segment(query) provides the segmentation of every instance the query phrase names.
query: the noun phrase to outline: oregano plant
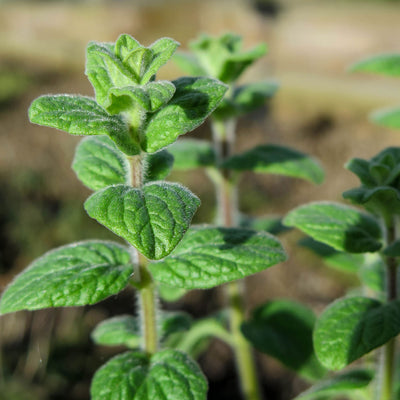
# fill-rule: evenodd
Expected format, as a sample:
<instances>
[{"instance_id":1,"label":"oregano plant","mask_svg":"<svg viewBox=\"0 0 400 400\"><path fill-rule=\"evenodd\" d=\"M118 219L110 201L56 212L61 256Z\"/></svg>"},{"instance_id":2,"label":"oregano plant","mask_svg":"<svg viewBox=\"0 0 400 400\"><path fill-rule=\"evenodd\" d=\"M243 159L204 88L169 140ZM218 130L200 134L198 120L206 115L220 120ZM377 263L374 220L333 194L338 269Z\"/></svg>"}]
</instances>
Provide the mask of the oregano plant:
<instances>
[{"instance_id":1,"label":"oregano plant","mask_svg":"<svg viewBox=\"0 0 400 400\"><path fill-rule=\"evenodd\" d=\"M327 265L357 275L361 287L329 305L319 317L313 335L314 347L319 360L328 369L337 372L329 378L321 381L297 397L298 399L331 398L342 396L350 398L361 398L390 400L399 398L399 371L397 345L396 339L400 332L400 303L398 297L398 268L400 252L399 242L400 188L399 184L400 164L400 147L388 147L370 159L352 158L345 167L359 178L360 186L344 192L342 197L365 210L342 204L331 202L316 202L298 207L290 212L283 221L286 225L298 228L310 236L300 242L323 258ZM400 56L396 54L383 54L366 59L353 65L350 70L377 73L390 76L400 76ZM370 118L377 124L393 128L400 128L400 109L397 107L374 112ZM349 366L361 358L364 365Z\"/></svg>"},{"instance_id":2,"label":"oregano plant","mask_svg":"<svg viewBox=\"0 0 400 400\"><path fill-rule=\"evenodd\" d=\"M278 87L274 81L239 83L242 74L256 61L266 54L267 47L262 43L249 50L243 50L242 37L231 32L217 37L212 37L205 34L189 44L191 52L178 52L173 58L181 68L192 75L200 74L218 79L230 86L224 98L211 115L212 140L182 139L173 144L170 149L175 158L174 168L182 171L203 167L214 184L217 196L216 221L229 229L236 227L249 227L258 231L276 234L284 231L280 218L274 217L251 218L239 212L238 203L240 178L245 171L266 174L277 174L306 180L315 184L321 183L324 177L323 169L314 158L294 149L274 143L262 143L241 153L235 152L236 126L239 118L260 107L272 98ZM220 335L221 329L215 329L217 321L208 318L204 324L200 322L187 334L195 336L201 326L203 335L213 335L225 341L231 346L234 353L243 398L247 400L258 400L263 397L253 356L253 347L275 358L307 379L315 380L324 375L325 369L315 357L312 344L312 331L316 318L310 309L296 302L281 299L273 300L261 305L247 318L246 287L244 280L236 280L224 286L228 305L227 323L229 334ZM253 260L255 249L250 249L243 255L251 265L235 274L235 280L265 269ZM207 287L215 286L224 282L210 280ZM159 269L160 276L168 274L168 268ZM203 328L207 323L211 325L208 330ZM182 283L177 279L174 284L178 286Z\"/></svg>"},{"instance_id":3,"label":"oregano plant","mask_svg":"<svg viewBox=\"0 0 400 400\"><path fill-rule=\"evenodd\" d=\"M179 45L174 39L163 38L147 47L128 35L121 35L115 43L90 42L87 48L86 74L95 90L95 98L72 95L46 95L34 100L29 110L30 122L86 137L78 144L72 167L82 183L94 192L83 204L88 214L124 241L107 241L91 240L74 243L52 250L34 262L13 280L3 293L0 303L1 314L24 310L94 304L131 286L137 291L138 315L120 315L104 321L93 331L92 339L99 344L126 346L128 350L106 362L95 374L91 386L91 399L96 400L165 400L205 400L207 395L207 382L199 367L187 352L192 351L191 336L180 334L195 325L189 315L179 312L172 313L159 310L157 295L159 283L184 289L211 287L235 280L269 267L285 260L286 254L279 240L267 233L233 227L201 226L190 228L191 220L200 203L196 195L180 184L164 180L172 166L174 158L166 148L180 136L196 128L216 109L228 88L226 84L210 77L185 77L170 81L156 81L156 73L171 57ZM222 338L230 335L217 324L215 330Z\"/></svg>"}]
</instances>

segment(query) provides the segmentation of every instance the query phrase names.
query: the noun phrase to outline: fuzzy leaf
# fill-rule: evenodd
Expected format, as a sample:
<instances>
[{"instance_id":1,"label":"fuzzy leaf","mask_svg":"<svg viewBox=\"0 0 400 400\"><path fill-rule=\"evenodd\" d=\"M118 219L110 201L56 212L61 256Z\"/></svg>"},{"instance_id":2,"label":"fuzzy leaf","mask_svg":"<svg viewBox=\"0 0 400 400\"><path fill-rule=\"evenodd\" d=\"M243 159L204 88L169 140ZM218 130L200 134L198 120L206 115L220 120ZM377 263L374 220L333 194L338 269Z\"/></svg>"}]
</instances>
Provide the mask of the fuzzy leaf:
<instances>
[{"instance_id":1,"label":"fuzzy leaf","mask_svg":"<svg viewBox=\"0 0 400 400\"><path fill-rule=\"evenodd\" d=\"M337 203L329 202L314 202L299 207L289 212L283 221L285 225L296 227L313 238L332 247L337 250L353 253L374 252L381 248L382 233L379 224L374 218L351 207Z\"/></svg>"},{"instance_id":2,"label":"fuzzy leaf","mask_svg":"<svg viewBox=\"0 0 400 400\"><path fill-rule=\"evenodd\" d=\"M324 173L318 162L309 156L295 150L276 145L261 145L241 154L235 155L230 158L223 163L224 168L232 169L238 171L243 171L250 170L255 172L276 174L300 178L304 179L316 184L321 184L324 178Z\"/></svg>"},{"instance_id":3,"label":"fuzzy leaf","mask_svg":"<svg viewBox=\"0 0 400 400\"><path fill-rule=\"evenodd\" d=\"M201 124L216 107L226 92L227 87L222 83L210 78L181 78L172 82L176 88L176 92L168 104L157 111L153 114L149 114L147 122L142 139L141 145L143 150L147 152L152 153L174 142L179 136L188 132L194 129Z\"/></svg>"},{"instance_id":4,"label":"fuzzy leaf","mask_svg":"<svg viewBox=\"0 0 400 400\"><path fill-rule=\"evenodd\" d=\"M55 307L88 305L96 303L124 289L133 272L129 252L123 247L111 242L95 241L84 241L61 247L47 253L35 261L24 271L16 277L3 294L0 305L0 312L3 314L21 310L32 310Z\"/></svg>"},{"instance_id":5,"label":"fuzzy leaf","mask_svg":"<svg viewBox=\"0 0 400 400\"><path fill-rule=\"evenodd\" d=\"M144 110L148 112L154 112L158 109L166 104L172 97L175 91L175 87L170 81L157 81L155 82L150 82L145 85L118 87L111 88L108 92L108 96L104 104L104 106L110 114L115 114L130 110L135 108L139 105Z\"/></svg>"},{"instance_id":6,"label":"fuzzy leaf","mask_svg":"<svg viewBox=\"0 0 400 400\"><path fill-rule=\"evenodd\" d=\"M85 73L95 90L97 102L101 105L103 105L107 98L109 89L113 87L122 87L131 85L137 82L131 70L125 66L115 53L115 46L111 43L102 43L93 41L88 44L86 51L86 66Z\"/></svg>"},{"instance_id":7,"label":"fuzzy leaf","mask_svg":"<svg viewBox=\"0 0 400 400\"><path fill-rule=\"evenodd\" d=\"M31 122L44 126L53 127L74 135L107 135L114 141L120 150L129 155L139 154L140 150L138 144L130 137L128 127L124 120L121 116L109 114L91 98L82 96L58 95L51 95L49 96L42 96L34 100L31 105L29 111L29 117Z\"/></svg>"},{"instance_id":8,"label":"fuzzy leaf","mask_svg":"<svg viewBox=\"0 0 400 400\"><path fill-rule=\"evenodd\" d=\"M113 358L97 371L93 379L91 387L91 400L112 400L116 399L137 400L152 400L156 399L171 400L205 400L207 393L207 383L198 365L185 354L174 350L165 350L154 354L150 359L144 353L127 352Z\"/></svg>"},{"instance_id":9,"label":"fuzzy leaf","mask_svg":"<svg viewBox=\"0 0 400 400\"><path fill-rule=\"evenodd\" d=\"M286 260L286 254L280 242L274 237L266 233L259 233L250 230L231 228L219 228L200 226L190 229L171 256L157 263L152 263L149 267L155 280L161 283L186 289L203 288L211 288L230 281L243 278Z\"/></svg>"},{"instance_id":10,"label":"fuzzy leaf","mask_svg":"<svg viewBox=\"0 0 400 400\"><path fill-rule=\"evenodd\" d=\"M130 166L126 157L116 146L113 141L106 136L101 136L97 137L89 137L82 140L77 147L72 167L75 172L84 185L93 190L98 190L111 185L124 183L127 184L130 182Z\"/></svg>"},{"instance_id":11,"label":"fuzzy leaf","mask_svg":"<svg viewBox=\"0 0 400 400\"><path fill-rule=\"evenodd\" d=\"M139 348L141 341L141 332L139 322L135 317L128 315L119 316L107 319L98 324L91 334L93 341L97 344L111 346L123 345L132 348Z\"/></svg>"},{"instance_id":12,"label":"fuzzy leaf","mask_svg":"<svg viewBox=\"0 0 400 400\"><path fill-rule=\"evenodd\" d=\"M350 71L357 72L368 72L386 75L391 76L400 76L400 54L382 54L380 55L373 56L356 63L350 67Z\"/></svg>"},{"instance_id":13,"label":"fuzzy leaf","mask_svg":"<svg viewBox=\"0 0 400 400\"><path fill-rule=\"evenodd\" d=\"M392 108L380 110L376 111L371 114L371 120L377 124L383 126L390 128L399 129L400 127L400 107L395 107L397 108Z\"/></svg>"},{"instance_id":14,"label":"fuzzy leaf","mask_svg":"<svg viewBox=\"0 0 400 400\"><path fill-rule=\"evenodd\" d=\"M176 142L167 149L174 156L174 169L181 170L187 170L202 167L214 166L217 158L210 142L205 140L191 139L181 139Z\"/></svg>"},{"instance_id":15,"label":"fuzzy leaf","mask_svg":"<svg viewBox=\"0 0 400 400\"><path fill-rule=\"evenodd\" d=\"M198 198L187 189L177 183L149 183L138 189L123 185L112 186L95 193L87 199L84 206L90 216L130 243L149 259L159 259L168 255L180 241L188 228L191 220L200 202Z\"/></svg>"},{"instance_id":16,"label":"fuzzy leaf","mask_svg":"<svg viewBox=\"0 0 400 400\"><path fill-rule=\"evenodd\" d=\"M314 333L314 343L316 354L323 365L332 370L338 370L342 368L385 343L400 333L400 301L395 301L385 304L373 299L362 297L351 297L337 300L327 308L317 321Z\"/></svg>"},{"instance_id":17,"label":"fuzzy leaf","mask_svg":"<svg viewBox=\"0 0 400 400\"><path fill-rule=\"evenodd\" d=\"M174 158L172 154L166 150L163 150L156 153L149 154L146 159L147 165L145 173L145 182L148 182L165 179L169 174L172 169L174 162Z\"/></svg>"},{"instance_id":18,"label":"fuzzy leaf","mask_svg":"<svg viewBox=\"0 0 400 400\"><path fill-rule=\"evenodd\" d=\"M326 372L315 356L313 348L312 337L312 333L315 322L315 316L311 310L295 302L287 300L270 301L254 310L251 319L242 325L242 331L244 335L256 349L275 358L289 368L292 369L304 377L312 380L321 378Z\"/></svg>"},{"instance_id":19,"label":"fuzzy leaf","mask_svg":"<svg viewBox=\"0 0 400 400\"><path fill-rule=\"evenodd\" d=\"M307 400L336 397L337 396L341 398L351 394L352 391L359 389L366 388L371 382L374 375L371 370L363 369L353 369L355 370L346 371L329 378L322 380L295 398L295 400Z\"/></svg>"}]
</instances>

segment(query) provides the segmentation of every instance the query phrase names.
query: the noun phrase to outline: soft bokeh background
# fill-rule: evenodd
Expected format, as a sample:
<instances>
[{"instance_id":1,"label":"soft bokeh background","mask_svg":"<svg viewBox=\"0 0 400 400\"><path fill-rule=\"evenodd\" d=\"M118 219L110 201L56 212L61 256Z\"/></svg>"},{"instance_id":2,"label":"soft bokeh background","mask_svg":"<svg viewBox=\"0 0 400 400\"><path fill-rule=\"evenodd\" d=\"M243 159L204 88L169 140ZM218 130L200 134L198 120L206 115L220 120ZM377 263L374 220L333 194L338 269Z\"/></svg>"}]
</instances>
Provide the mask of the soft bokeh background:
<instances>
[{"instance_id":1,"label":"soft bokeh background","mask_svg":"<svg viewBox=\"0 0 400 400\"><path fill-rule=\"evenodd\" d=\"M261 41L269 44L269 54L257 63L243 76L243 82L269 78L280 82L280 90L270 105L242 119L239 124L237 150L244 150L261 143L272 142L288 145L318 157L326 170L326 182L318 187L301 181L279 177L247 174L241 182L241 209L255 216L270 213L284 214L296 205L312 200L341 200L341 193L358 183L342 165L352 157L369 158L387 146L396 146L400 141L400 133L377 127L368 122L367 115L374 108L400 103L400 80L347 73L345 68L367 55L399 51L400 17L400 1L367 0L232 0L32 1L0 1L0 290L19 271L47 250L76 240L112 237L84 214L82 203L89 193L77 180L70 166L78 139L54 130L30 125L26 115L29 104L37 96L48 93L74 93L92 95L92 90L84 74L85 46L89 40L115 41L120 33L129 33L146 45L163 36L169 36L179 41L185 50L188 42L202 32L217 35L229 30L241 34L247 48ZM94 307L50 310L4 316L0 318L0 400L89 400L89 383L94 371L116 351L94 346L90 339L90 332L96 324L107 316L134 312L134 293L127 291ZM345 275L329 270L309 254L295 247L296 232L283 237L291 260L249 279L249 308L273 297L286 297L302 301L318 312L332 299L341 295L354 282ZM210 380L210 399L235 399L236 387L234 370L229 349L215 341L199 361ZM269 358L258 355L260 376L269 399L288 399L307 386ZM182 181L202 198L203 203L195 222L212 221L214 202L212 186L202 172L190 174L174 174L170 179ZM223 296L216 290L192 292L179 302L165 307L187 310L195 316L205 315L223 305ZM161 70L160 78L173 79L181 74L171 62ZM209 138L208 125L190 135Z\"/></svg>"}]
</instances>

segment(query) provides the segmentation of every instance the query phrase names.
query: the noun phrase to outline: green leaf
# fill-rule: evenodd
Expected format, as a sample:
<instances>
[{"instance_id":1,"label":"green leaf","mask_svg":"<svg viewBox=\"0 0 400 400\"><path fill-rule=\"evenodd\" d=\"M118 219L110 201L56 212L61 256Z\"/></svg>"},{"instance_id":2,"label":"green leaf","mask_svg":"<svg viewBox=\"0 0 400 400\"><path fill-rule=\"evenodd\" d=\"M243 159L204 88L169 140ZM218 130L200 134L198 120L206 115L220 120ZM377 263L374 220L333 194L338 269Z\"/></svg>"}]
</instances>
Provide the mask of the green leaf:
<instances>
[{"instance_id":1,"label":"green leaf","mask_svg":"<svg viewBox=\"0 0 400 400\"><path fill-rule=\"evenodd\" d=\"M175 87L170 81L158 81L154 82L150 82L145 85L118 87L109 88L108 96L104 103L104 106L110 114L115 114L131 110L138 106L147 112L154 112L167 103L172 97L175 91Z\"/></svg>"},{"instance_id":2,"label":"green leaf","mask_svg":"<svg viewBox=\"0 0 400 400\"><path fill-rule=\"evenodd\" d=\"M140 43L135 39L131 36L127 34L121 34L115 43L114 54L123 62L129 57L130 53L140 47L141 47Z\"/></svg>"},{"instance_id":3,"label":"green leaf","mask_svg":"<svg viewBox=\"0 0 400 400\"><path fill-rule=\"evenodd\" d=\"M299 241L299 244L309 249L322 258L323 260L328 266L338 270L352 273L356 273L362 266L364 264L366 255L364 254L353 254L336 250L332 247L311 238L307 237Z\"/></svg>"},{"instance_id":4,"label":"green leaf","mask_svg":"<svg viewBox=\"0 0 400 400\"><path fill-rule=\"evenodd\" d=\"M31 105L29 111L30 122L59 129L74 135L107 135L114 141L120 150L129 155L135 155L140 153L140 149L137 143L131 138L127 124L121 116L117 115L110 115L90 97L63 95L52 95L48 96L42 96L34 100Z\"/></svg>"},{"instance_id":5,"label":"green leaf","mask_svg":"<svg viewBox=\"0 0 400 400\"><path fill-rule=\"evenodd\" d=\"M146 72L142 78L142 83L147 83L158 71L172 56L180 44L176 41L170 38L165 37L158 40L152 44L149 48L152 52L153 55L152 60Z\"/></svg>"},{"instance_id":6,"label":"green leaf","mask_svg":"<svg viewBox=\"0 0 400 400\"><path fill-rule=\"evenodd\" d=\"M391 76L400 76L400 54L382 54L380 55L373 56L356 63L350 67L350 71L355 72L368 72L386 75Z\"/></svg>"},{"instance_id":7,"label":"green leaf","mask_svg":"<svg viewBox=\"0 0 400 400\"><path fill-rule=\"evenodd\" d=\"M130 181L130 166L126 157L116 146L113 141L106 136L101 136L97 137L89 137L82 140L77 147L72 167L75 172L84 185L93 190L98 190L111 185L124 183L128 184Z\"/></svg>"},{"instance_id":8,"label":"green leaf","mask_svg":"<svg viewBox=\"0 0 400 400\"><path fill-rule=\"evenodd\" d=\"M280 242L273 236L265 233L235 228L219 228L203 226L199 226L190 229L171 256L159 262L150 264L149 268L155 280L164 284L188 289L201 288L210 288L233 280L240 279L263 270L278 263L286 260L286 254Z\"/></svg>"},{"instance_id":9,"label":"green leaf","mask_svg":"<svg viewBox=\"0 0 400 400\"><path fill-rule=\"evenodd\" d=\"M378 253L366 253L364 258L364 262L358 272L359 277L364 286L374 291L378 294L383 294L385 290L386 280L385 274L386 266L380 254Z\"/></svg>"},{"instance_id":10,"label":"green leaf","mask_svg":"<svg viewBox=\"0 0 400 400\"><path fill-rule=\"evenodd\" d=\"M123 185L117 185L109 187L95 193L87 199L84 205L88 214L116 234L125 239L149 259L159 259L168 255L180 241L188 228L191 220L200 203L199 199L187 189L177 183L149 183L139 189Z\"/></svg>"},{"instance_id":11,"label":"green leaf","mask_svg":"<svg viewBox=\"0 0 400 400\"><path fill-rule=\"evenodd\" d=\"M185 354L174 350L165 350L155 354L149 359L145 354L134 352L124 353L113 358L97 371L93 379L91 387L91 400L112 400L116 399L137 400L153 400L157 399L170 400L205 400L207 393L207 384L206 380L197 364Z\"/></svg>"},{"instance_id":12,"label":"green leaf","mask_svg":"<svg viewBox=\"0 0 400 400\"><path fill-rule=\"evenodd\" d=\"M342 368L385 343L400 333L400 301L393 301L385 304L373 299L362 297L350 297L336 301L326 309L317 322L314 333L314 343L316 354L323 365L332 370L338 370Z\"/></svg>"},{"instance_id":13,"label":"green leaf","mask_svg":"<svg viewBox=\"0 0 400 400\"><path fill-rule=\"evenodd\" d=\"M214 77L226 83L230 83L236 81L246 68L266 53L266 48L265 44L259 44L252 49L247 51L242 51L242 38L238 35L232 33L228 33L217 37L212 37L205 34L201 35L199 39L190 43L190 48L195 54L202 68L206 71L208 76Z\"/></svg>"},{"instance_id":14,"label":"green leaf","mask_svg":"<svg viewBox=\"0 0 400 400\"><path fill-rule=\"evenodd\" d=\"M256 172L276 174L304 179L316 184L321 184L324 178L324 173L318 162L309 156L295 150L276 145L261 145L241 154L235 155L224 162L222 167L239 171L244 171L248 170Z\"/></svg>"},{"instance_id":15,"label":"green leaf","mask_svg":"<svg viewBox=\"0 0 400 400\"><path fill-rule=\"evenodd\" d=\"M332 247L337 250L353 253L374 252L380 249L382 245L381 241L382 237L380 226L374 218L351 207L337 203L329 202L314 202L299 207L289 212L283 221L285 225L295 227L301 230L313 238Z\"/></svg>"},{"instance_id":16,"label":"green leaf","mask_svg":"<svg viewBox=\"0 0 400 400\"><path fill-rule=\"evenodd\" d=\"M295 400L308 400L326 398L331 398L334 396L343 397L355 390L366 388L371 382L375 374L371 370L365 369L352 369L354 370L346 371L321 381L296 397Z\"/></svg>"},{"instance_id":17,"label":"green leaf","mask_svg":"<svg viewBox=\"0 0 400 400\"><path fill-rule=\"evenodd\" d=\"M167 302L173 302L177 301L187 293L185 289L173 287L171 286L159 284L158 287L159 297L160 295L161 299Z\"/></svg>"},{"instance_id":18,"label":"green leaf","mask_svg":"<svg viewBox=\"0 0 400 400\"><path fill-rule=\"evenodd\" d=\"M137 82L132 72L114 53L115 48L112 43L102 43L93 41L88 44L86 51L86 66L85 73L95 90L97 102L101 105L103 105L107 98L109 89L113 87L122 87L131 85Z\"/></svg>"},{"instance_id":19,"label":"green leaf","mask_svg":"<svg viewBox=\"0 0 400 400\"><path fill-rule=\"evenodd\" d=\"M371 114L371 120L377 124L383 126L390 128L399 129L400 127L400 107L395 107L397 108L392 108L380 110L376 111Z\"/></svg>"},{"instance_id":20,"label":"green leaf","mask_svg":"<svg viewBox=\"0 0 400 400\"><path fill-rule=\"evenodd\" d=\"M319 379L324 376L326 371L319 362L314 353L312 339L312 333L315 323L315 318L314 314L311 310L300 304L289 300L277 300L270 301L258 307L253 311L252 316L249 321L242 324L242 331L244 335L256 349L275 358L289 368L294 370L302 376L309 379Z\"/></svg>"},{"instance_id":21,"label":"green leaf","mask_svg":"<svg viewBox=\"0 0 400 400\"><path fill-rule=\"evenodd\" d=\"M35 261L24 271L16 277L3 294L0 305L0 312L3 314L21 310L32 310L55 307L88 305L96 303L123 290L128 283L129 279L133 272L129 252L123 247L112 242L94 241L85 241L58 248L47 253Z\"/></svg>"},{"instance_id":22,"label":"green leaf","mask_svg":"<svg viewBox=\"0 0 400 400\"><path fill-rule=\"evenodd\" d=\"M186 133L194 129L201 124L216 107L225 94L227 87L222 83L210 78L181 78L173 82L176 88L176 92L168 104L157 111L153 114L149 114L142 138L141 145L143 150L150 153L155 152L172 143L181 135Z\"/></svg>"},{"instance_id":23,"label":"green leaf","mask_svg":"<svg viewBox=\"0 0 400 400\"><path fill-rule=\"evenodd\" d=\"M196 56L190 53L186 52L180 52L175 53L172 59L178 66L180 68L186 73L191 76L207 76L207 73L200 64Z\"/></svg>"},{"instance_id":24,"label":"green leaf","mask_svg":"<svg viewBox=\"0 0 400 400\"><path fill-rule=\"evenodd\" d=\"M181 139L176 142L167 149L174 156L174 169L181 170L186 170L204 167L214 166L216 161L216 155L210 142L205 140L191 139Z\"/></svg>"},{"instance_id":25,"label":"green leaf","mask_svg":"<svg viewBox=\"0 0 400 400\"><path fill-rule=\"evenodd\" d=\"M193 322L193 318L187 313L179 311L163 311L161 315L161 319L160 334L161 340L163 341L170 336L178 332L187 331L191 326Z\"/></svg>"},{"instance_id":26,"label":"green leaf","mask_svg":"<svg viewBox=\"0 0 400 400\"><path fill-rule=\"evenodd\" d=\"M169 174L172 169L174 162L174 157L168 150L162 150L156 153L149 154L146 159L146 164L147 162L145 173L145 183L158 180L162 180L166 178Z\"/></svg>"},{"instance_id":27,"label":"green leaf","mask_svg":"<svg viewBox=\"0 0 400 400\"><path fill-rule=\"evenodd\" d=\"M396 240L384 249L383 253L385 256L392 257L399 257L400 255L400 239L399 239L397 240Z\"/></svg>"},{"instance_id":28,"label":"green leaf","mask_svg":"<svg viewBox=\"0 0 400 400\"><path fill-rule=\"evenodd\" d=\"M141 332L139 323L136 317L128 315L119 316L107 319L98 324L91 334L92 339L96 344L110 346L122 345L131 348L139 348L141 341Z\"/></svg>"}]
</instances>

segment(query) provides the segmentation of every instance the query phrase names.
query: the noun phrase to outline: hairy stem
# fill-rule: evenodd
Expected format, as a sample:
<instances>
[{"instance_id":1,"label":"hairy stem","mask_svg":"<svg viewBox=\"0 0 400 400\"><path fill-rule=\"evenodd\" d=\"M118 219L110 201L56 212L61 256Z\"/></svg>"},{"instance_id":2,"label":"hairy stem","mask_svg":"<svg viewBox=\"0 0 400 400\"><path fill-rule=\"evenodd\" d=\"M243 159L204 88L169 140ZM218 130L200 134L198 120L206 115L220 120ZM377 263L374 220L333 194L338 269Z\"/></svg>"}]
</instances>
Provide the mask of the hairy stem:
<instances>
[{"instance_id":1,"label":"hairy stem","mask_svg":"<svg viewBox=\"0 0 400 400\"><path fill-rule=\"evenodd\" d=\"M251 346L242 334L240 327L245 320L246 314L244 299L245 295L244 291L244 280L229 283L225 286L230 312L230 319L229 323L232 336L232 344L235 357L235 362L239 377L241 389L245 400L260 400L261 398L254 359ZM217 194L218 205L218 222L227 227L237 226L238 222L237 191L237 187L233 182L230 170L220 169L218 177L215 181ZM212 125L213 131L213 142L217 157L219 163L232 155L235 136L235 120L223 122L219 121L214 121Z\"/></svg>"},{"instance_id":2,"label":"hairy stem","mask_svg":"<svg viewBox=\"0 0 400 400\"><path fill-rule=\"evenodd\" d=\"M157 313L158 301L155 287L152 276L147 267L148 260L138 252L136 248L131 247L132 259L134 267L133 285L138 291L139 316L142 335L142 349L149 355L156 353L158 348L157 323ZM131 186L139 188L143 185L144 167L144 159L142 155L138 155L129 157L131 168Z\"/></svg>"},{"instance_id":3,"label":"hairy stem","mask_svg":"<svg viewBox=\"0 0 400 400\"><path fill-rule=\"evenodd\" d=\"M382 378L380 400L391 400L393 396L394 379L396 351L396 338L393 338L386 343L383 350L382 361L383 362L382 369ZM397 262L395 257L386 257L386 298L388 302L395 300L397 297ZM386 222L386 240L388 246L396 240L396 221L393 219Z\"/></svg>"}]
</instances>

